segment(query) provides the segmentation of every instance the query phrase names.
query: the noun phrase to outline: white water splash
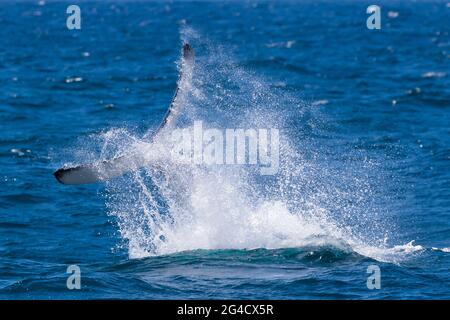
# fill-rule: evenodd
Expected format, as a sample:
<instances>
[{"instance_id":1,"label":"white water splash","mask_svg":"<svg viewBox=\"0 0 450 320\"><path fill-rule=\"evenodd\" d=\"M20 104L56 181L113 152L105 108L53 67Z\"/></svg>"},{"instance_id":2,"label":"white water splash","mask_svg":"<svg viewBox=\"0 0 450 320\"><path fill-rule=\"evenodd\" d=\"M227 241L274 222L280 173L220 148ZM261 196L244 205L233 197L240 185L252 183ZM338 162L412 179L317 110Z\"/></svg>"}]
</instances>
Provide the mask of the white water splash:
<instances>
[{"instance_id":1,"label":"white water splash","mask_svg":"<svg viewBox=\"0 0 450 320\"><path fill-rule=\"evenodd\" d=\"M130 259L197 249L230 249L279 248L313 246L333 246L341 250L351 251L382 261L399 262L408 254L424 249L411 243L400 246L388 246L392 226L385 214L388 210L388 200L383 190L384 178L378 171L377 163L367 155L354 154L348 148L336 146L332 136L330 145L323 144L324 140L316 137L327 133L320 131L324 117L317 106L308 106L294 97L273 87L260 78L238 67L221 47L212 45L192 29L185 28L182 33L183 41L190 42L198 56L191 82L183 84L183 111L176 120L176 125L191 124L195 119L214 127L240 128L279 127L282 136L280 172L276 176L260 177L251 166L223 166L207 167L174 163L170 156L169 132L159 135L151 144L146 134L142 139L125 131L115 131L104 135L103 157L108 158L113 154L122 153L131 145L148 157L148 167L107 183L107 203L110 214L116 217L121 235L127 244Z\"/></svg>"}]
</instances>

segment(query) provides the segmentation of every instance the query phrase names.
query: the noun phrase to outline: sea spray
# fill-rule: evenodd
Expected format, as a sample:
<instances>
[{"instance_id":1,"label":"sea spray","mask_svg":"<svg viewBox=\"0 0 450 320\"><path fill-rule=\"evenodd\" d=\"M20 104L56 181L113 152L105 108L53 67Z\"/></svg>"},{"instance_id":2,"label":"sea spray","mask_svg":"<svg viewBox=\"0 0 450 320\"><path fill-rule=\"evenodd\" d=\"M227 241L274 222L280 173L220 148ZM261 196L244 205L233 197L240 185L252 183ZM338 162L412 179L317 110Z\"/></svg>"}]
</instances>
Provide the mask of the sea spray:
<instances>
[{"instance_id":1,"label":"sea spray","mask_svg":"<svg viewBox=\"0 0 450 320\"><path fill-rule=\"evenodd\" d=\"M280 169L275 175L261 176L254 167L246 165L227 166L177 163L171 156L170 132L161 133L152 141L147 133L142 139L125 130L120 138L117 134L104 135L104 154L114 150L126 151L130 141L142 143L142 152L157 153L158 158L139 170L106 183L106 196L109 213L115 217L122 237L128 248L130 258L167 254L186 250L205 249L228 249L279 248L313 246L333 246L383 260L389 244L391 224L387 215L389 201L384 188L386 181L376 157L341 146L338 138L331 144L324 143L322 137L328 135L324 113L317 106L305 104L292 93L282 91L251 72L237 65L227 50L214 44L191 29L185 28L182 32L182 39L196 49L197 59L190 83L183 84L183 110L174 121L178 129L201 120L207 127L224 128L278 128L280 133Z\"/></svg>"}]
</instances>

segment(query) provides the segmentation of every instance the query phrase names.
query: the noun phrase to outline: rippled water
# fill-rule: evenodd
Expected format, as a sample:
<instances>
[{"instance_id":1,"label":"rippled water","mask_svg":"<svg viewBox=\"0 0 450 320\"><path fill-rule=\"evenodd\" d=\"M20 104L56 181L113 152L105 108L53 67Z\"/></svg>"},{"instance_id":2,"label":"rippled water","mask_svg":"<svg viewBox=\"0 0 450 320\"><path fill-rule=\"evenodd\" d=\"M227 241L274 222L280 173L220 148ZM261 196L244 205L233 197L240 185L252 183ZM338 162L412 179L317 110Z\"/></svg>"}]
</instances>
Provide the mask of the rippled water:
<instances>
[{"instance_id":1,"label":"rippled water","mask_svg":"<svg viewBox=\"0 0 450 320\"><path fill-rule=\"evenodd\" d=\"M252 1L223 3L157 2L81 2L82 30L70 32L65 26L67 2L7 2L0 2L1 43L0 58L0 179L0 298L294 298L359 299L386 298L449 298L450 236L450 174L449 5L445 2L382 2L382 30L367 30L366 25L368 2L262 2ZM193 79L185 89L182 124L201 119L206 125L222 128L252 127L279 128L282 141L279 174L262 178L250 168L176 166L167 159L156 169L148 167L101 185L65 186L58 184L51 173L65 163L82 163L108 158L136 144L145 144L162 119L175 89L181 43L188 40L197 54ZM66 268L73 263L81 267L82 290L68 290ZM381 290L369 290L366 285L369 265L381 267Z\"/></svg>"}]
</instances>

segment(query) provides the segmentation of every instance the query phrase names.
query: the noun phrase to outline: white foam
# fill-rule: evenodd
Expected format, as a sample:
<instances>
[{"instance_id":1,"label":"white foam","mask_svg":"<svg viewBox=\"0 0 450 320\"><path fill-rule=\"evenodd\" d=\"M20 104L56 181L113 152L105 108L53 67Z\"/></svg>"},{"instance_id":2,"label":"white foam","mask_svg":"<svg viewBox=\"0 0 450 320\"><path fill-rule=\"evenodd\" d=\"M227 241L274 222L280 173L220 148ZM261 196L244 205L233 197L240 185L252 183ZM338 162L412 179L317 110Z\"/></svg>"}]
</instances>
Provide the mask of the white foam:
<instances>
[{"instance_id":1,"label":"white foam","mask_svg":"<svg viewBox=\"0 0 450 320\"><path fill-rule=\"evenodd\" d=\"M422 76L424 78L441 78L446 76L446 74L445 72L429 71L430 72L423 73Z\"/></svg>"},{"instance_id":2,"label":"white foam","mask_svg":"<svg viewBox=\"0 0 450 320\"><path fill-rule=\"evenodd\" d=\"M439 248L433 247L432 250L437 251L443 252L446 253L450 253L450 247Z\"/></svg>"}]
</instances>

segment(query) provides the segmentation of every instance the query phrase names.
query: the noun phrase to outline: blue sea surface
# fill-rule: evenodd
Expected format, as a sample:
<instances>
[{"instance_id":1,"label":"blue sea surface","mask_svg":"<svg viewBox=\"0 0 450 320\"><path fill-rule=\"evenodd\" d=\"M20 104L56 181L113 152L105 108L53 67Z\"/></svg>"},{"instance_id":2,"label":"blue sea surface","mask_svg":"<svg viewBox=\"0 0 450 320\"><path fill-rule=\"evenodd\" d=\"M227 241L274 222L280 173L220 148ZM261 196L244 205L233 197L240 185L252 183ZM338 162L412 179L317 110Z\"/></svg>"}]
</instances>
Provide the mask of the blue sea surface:
<instances>
[{"instance_id":1,"label":"blue sea surface","mask_svg":"<svg viewBox=\"0 0 450 320\"><path fill-rule=\"evenodd\" d=\"M0 299L450 299L450 4L446 1L377 1L381 8L381 30L371 30L366 27L368 1L168 1L76 1L81 10L81 30L68 30L66 8L72 2L36 1L0 1ZM195 73L185 113L217 127L279 127L281 137L290 146L281 150L279 176L250 178L223 172L229 169L219 168L212 176L194 171L183 177L183 169L166 167L163 174L183 182L155 187L155 172L142 170L106 183L72 186L58 184L52 173L64 164L79 164L107 158L133 141L143 141L161 123L176 87L181 44L189 41L197 57ZM81 271L81 290L68 290L68 266L77 264ZM381 289L369 289L367 283L374 265L380 269Z\"/></svg>"}]
</instances>

